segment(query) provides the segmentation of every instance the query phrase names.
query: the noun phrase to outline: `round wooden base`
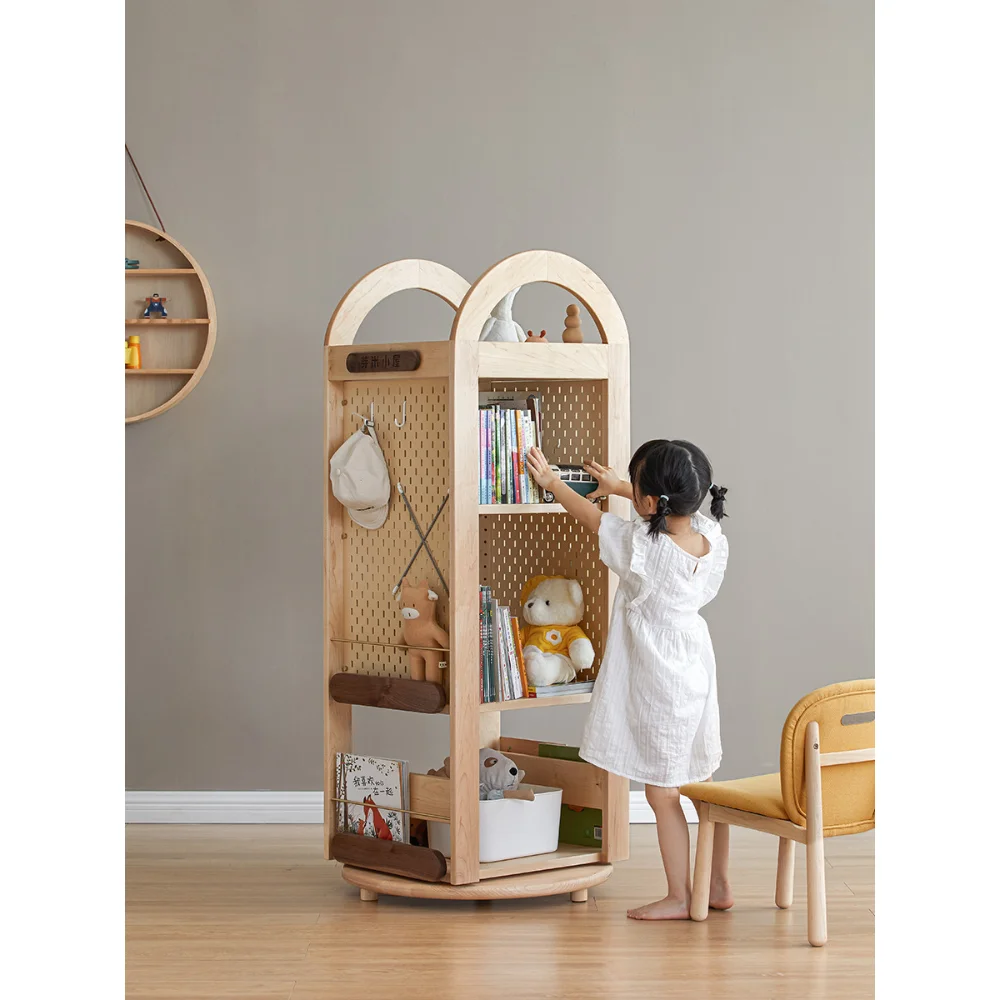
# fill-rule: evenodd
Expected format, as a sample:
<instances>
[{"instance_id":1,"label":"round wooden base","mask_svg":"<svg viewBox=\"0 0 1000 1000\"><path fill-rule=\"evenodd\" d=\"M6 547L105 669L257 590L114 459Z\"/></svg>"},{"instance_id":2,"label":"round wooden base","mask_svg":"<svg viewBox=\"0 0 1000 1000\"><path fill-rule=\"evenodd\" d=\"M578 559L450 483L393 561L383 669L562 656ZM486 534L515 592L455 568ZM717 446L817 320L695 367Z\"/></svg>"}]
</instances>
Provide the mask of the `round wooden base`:
<instances>
[{"instance_id":1,"label":"round wooden base","mask_svg":"<svg viewBox=\"0 0 1000 1000\"><path fill-rule=\"evenodd\" d=\"M613 866L609 864L570 867L481 880L478 884L454 885L447 882L426 882L396 876L376 871L345 866L342 871L343 879L360 888L362 901L376 901L379 895L387 895L426 899L481 900L511 898L529 898L565 894L570 894L573 902L586 902L589 888L604 882L612 874Z\"/></svg>"}]
</instances>

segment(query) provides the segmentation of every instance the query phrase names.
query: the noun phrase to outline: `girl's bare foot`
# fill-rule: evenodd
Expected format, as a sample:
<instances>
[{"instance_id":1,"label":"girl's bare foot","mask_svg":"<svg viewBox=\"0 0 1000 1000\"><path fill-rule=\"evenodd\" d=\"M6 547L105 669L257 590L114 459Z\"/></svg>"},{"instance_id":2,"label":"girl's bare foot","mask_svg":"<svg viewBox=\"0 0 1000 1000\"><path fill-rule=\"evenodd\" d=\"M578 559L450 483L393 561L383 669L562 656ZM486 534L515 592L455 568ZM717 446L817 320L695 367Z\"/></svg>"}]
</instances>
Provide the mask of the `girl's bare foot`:
<instances>
[{"instance_id":1,"label":"girl's bare foot","mask_svg":"<svg viewBox=\"0 0 1000 1000\"><path fill-rule=\"evenodd\" d=\"M630 919L643 920L690 919L690 904L688 898L677 898L668 896L661 899L637 908L628 910L627 915Z\"/></svg>"},{"instance_id":2,"label":"girl's bare foot","mask_svg":"<svg viewBox=\"0 0 1000 1000\"><path fill-rule=\"evenodd\" d=\"M719 879L713 876L711 882L709 900L709 908L719 910L726 910L730 908L734 905L734 899L729 881L724 879Z\"/></svg>"}]
</instances>

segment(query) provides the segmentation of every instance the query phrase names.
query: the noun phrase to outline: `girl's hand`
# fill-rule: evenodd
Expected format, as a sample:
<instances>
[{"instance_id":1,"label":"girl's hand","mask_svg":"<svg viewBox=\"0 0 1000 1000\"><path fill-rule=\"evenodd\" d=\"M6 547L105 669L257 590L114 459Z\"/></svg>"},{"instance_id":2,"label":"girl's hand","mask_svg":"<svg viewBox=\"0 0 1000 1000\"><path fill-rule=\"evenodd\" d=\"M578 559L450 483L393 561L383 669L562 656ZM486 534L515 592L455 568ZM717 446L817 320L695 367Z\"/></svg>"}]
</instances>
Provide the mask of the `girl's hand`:
<instances>
[{"instance_id":1,"label":"girl's hand","mask_svg":"<svg viewBox=\"0 0 1000 1000\"><path fill-rule=\"evenodd\" d=\"M612 469L605 467L594 461L584 462L584 469L598 481L598 485L594 495L603 496L632 496L631 485L626 481L619 478Z\"/></svg>"},{"instance_id":2,"label":"girl's hand","mask_svg":"<svg viewBox=\"0 0 1000 1000\"><path fill-rule=\"evenodd\" d=\"M548 461L538 447L532 447L529 451L526 459L529 470L533 478L541 488L551 490L552 485L559 481L558 475L551 469Z\"/></svg>"}]
</instances>

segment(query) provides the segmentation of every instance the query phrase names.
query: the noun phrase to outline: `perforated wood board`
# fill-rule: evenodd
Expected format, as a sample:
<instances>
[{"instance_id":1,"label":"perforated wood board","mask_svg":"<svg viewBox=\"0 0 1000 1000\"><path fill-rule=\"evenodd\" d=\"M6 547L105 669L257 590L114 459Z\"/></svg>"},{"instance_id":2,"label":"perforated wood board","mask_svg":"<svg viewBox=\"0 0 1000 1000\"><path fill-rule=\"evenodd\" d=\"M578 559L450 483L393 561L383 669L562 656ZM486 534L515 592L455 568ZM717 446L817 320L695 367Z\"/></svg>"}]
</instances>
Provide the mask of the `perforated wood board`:
<instances>
[{"instance_id":1,"label":"perforated wood board","mask_svg":"<svg viewBox=\"0 0 1000 1000\"><path fill-rule=\"evenodd\" d=\"M595 679L603 653L608 612L608 572L599 559L598 535L588 531L567 514L482 514L480 515L480 584L491 586L498 603L511 606L512 614L521 614L520 595L524 583L535 574L562 575L579 580L585 593L586 613L582 625L596 649L594 668L577 676L580 681ZM558 464L582 464L585 460L605 458L606 442L603 419L605 383L598 381L539 382L480 380L480 391L539 392L542 397L543 444L547 459Z\"/></svg>"},{"instance_id":2,"label":"perforated wood board","mask_svg":"<svg viewBox=\"0 0 1000 1000\"><path fill-rule=\"evenodd\" d=\"M542 397L541 417L543 437L543 448L549 461L559 464L578 464L591 459L600 460L606 453L606 439L603 415L606 383L602 381L513 381L481 379L479 391L521 392L539 392Z\"/></svg>"},{"instance_id":3,"label":"perforated wood board","mask_svg":"<svg viewBox=\"0 0 1000 1000\"><path fill-rule=\"evenodd\" d=\"M524 584L530 577L540 574L565 576L578 580L585 591L586 613L581 625L595 647L595 665L589 672L577 674L580 681L595 679L603 653L608 600L607 571L598 558L598 537L567 514L493 515L482 514L480 518L480 582L493 588L493 594L500 604L510 606L512 615L521 615L520 595Z\"/></svg>"},{"instance_id":4,"label":"perforated wood board","mask_svg":"<svg viewBox=\"0 0 1000 1000\"><path fill-rule=\"evenodd\" d=\"M449 488L447 379L417 379L385 381L351 381L343 383L348 435L362 426L352 413L368 415L370 403L374 403L376 434L388 465L393 491L385 524L371 531L347 520L346 538L333 541L348 546L346 599L349 603L350 644L341 661L349 672L405 678L409 675L406 651L369 644L396 644L400 640L401 618L392 590L421 539L395 487L401 481L424 532ZM452 502L450 498L428 539L430 550L450 586L449 534ZM425 550L420 553L408 574L411 582L426 578L439 597L437 620L447 630L449 601ZM405 425L398 429L393 421L402 419L403 399L407 405Z\"/></svg>"}]
</instances>

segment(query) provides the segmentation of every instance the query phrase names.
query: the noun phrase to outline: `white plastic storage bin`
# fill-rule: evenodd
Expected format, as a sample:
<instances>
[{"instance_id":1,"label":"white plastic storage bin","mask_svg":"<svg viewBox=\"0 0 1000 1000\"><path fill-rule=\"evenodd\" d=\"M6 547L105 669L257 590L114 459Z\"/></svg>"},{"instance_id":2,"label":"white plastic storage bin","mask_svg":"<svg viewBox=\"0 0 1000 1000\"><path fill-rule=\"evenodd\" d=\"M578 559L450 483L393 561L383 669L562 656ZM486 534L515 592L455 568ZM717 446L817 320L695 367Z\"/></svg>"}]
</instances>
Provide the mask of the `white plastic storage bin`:
<instances>
[{"instance_id":1,"label":"white plastic storage bin","mask_svg":"<svg viewBox=\"0 0 1000 1000\"><path fill-rule=\"evenodd\" d=\"M557 849L561 810L562 789L522 783L521 788L530 788L536 793L533 801L513 799L480 800L479 837L481 862L490 862L553 852ZM428 821L428 840L430 848L440 851L446 858L450 856L450 823Z\"/></svg>"}]
</instances>

